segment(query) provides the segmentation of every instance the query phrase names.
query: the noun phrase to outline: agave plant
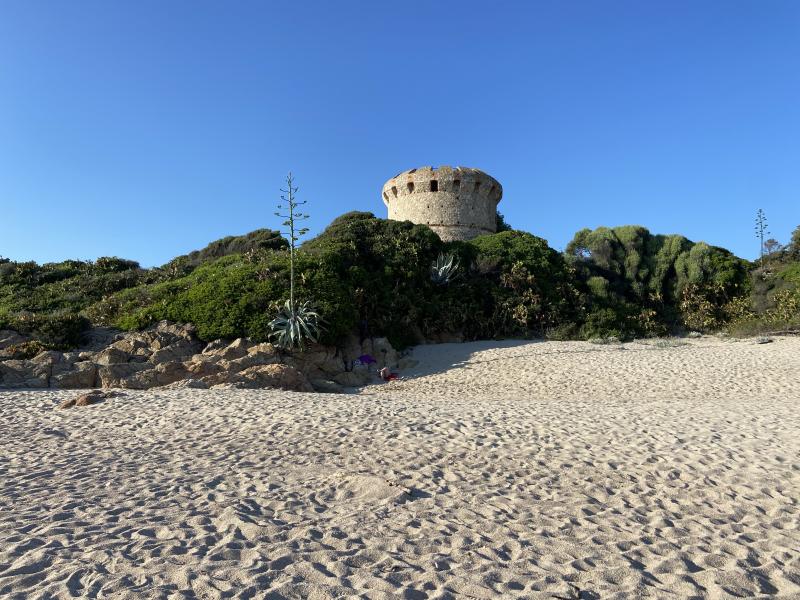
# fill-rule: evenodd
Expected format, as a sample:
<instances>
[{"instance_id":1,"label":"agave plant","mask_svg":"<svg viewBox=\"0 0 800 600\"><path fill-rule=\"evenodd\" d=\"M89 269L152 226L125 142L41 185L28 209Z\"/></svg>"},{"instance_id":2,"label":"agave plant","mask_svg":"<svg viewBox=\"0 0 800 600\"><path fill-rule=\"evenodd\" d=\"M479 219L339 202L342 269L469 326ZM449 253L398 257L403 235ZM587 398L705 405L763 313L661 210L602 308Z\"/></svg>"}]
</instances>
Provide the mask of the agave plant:
<instances>
[{"instance_id":1,"label":"agave plant","mask_svg":"<svg viewBox=\"0 0 800 600\"><path fill-rule=\"evenodd\" d=\"M446 285L453 279L457 272L459 267L458 261L453 254L449 254L439 253L437 259L431 263L431 280L438 285Z\"/></svg>"},{"instance_id":2,"label":"agave plant","mask_svg":"<svg viewBox=\"0 0 800 600\"><path fill-rule=\"evenodd\" d=\"M321 329L321 317L307 301L295 306L294 307L288 299L275 318L269 324L271 331L270 337L274 339L277 346L285 349L304 348L306 342L317 342Z\"/></svg>"},{"instance_id":3,"label":"agave plant","mask_svg":"<svg viewBox=\"0 0 800 600\"><path fill-rule=\"evenodd\" d=\"M295 303L295 258L296 244L302 236L308 232L308 228L300 227L298 223L310 217L297 210L307 201L298 201L295 195L298 190L294 185L294 179L291 172L287 175L287 189L282 190L286 195L281 196L283 204L278 205L279 211L274 214L286 220L282 224L289 229L285 232L289 237L290 261L290 289L289 298L273 320L269 324L271 331L270 337L274 339L277 346L284 349L291 349L296 348L303 349L307 341L317 342L321 326L321 318L308 301L299 304Z\"/></svg>"}]
</instances>

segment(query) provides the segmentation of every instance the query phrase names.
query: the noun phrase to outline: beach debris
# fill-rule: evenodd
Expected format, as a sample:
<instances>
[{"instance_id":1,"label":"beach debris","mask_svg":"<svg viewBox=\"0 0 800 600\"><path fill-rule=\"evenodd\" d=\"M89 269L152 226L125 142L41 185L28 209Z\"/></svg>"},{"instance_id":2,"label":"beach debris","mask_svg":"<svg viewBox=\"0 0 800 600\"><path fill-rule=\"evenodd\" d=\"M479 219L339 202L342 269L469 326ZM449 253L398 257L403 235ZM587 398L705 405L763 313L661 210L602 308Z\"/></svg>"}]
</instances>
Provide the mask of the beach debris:
<instances>
[{"instance_id":1,"label":"beach debris","mask_svg":"<svg viewBox=\"0 0 800 600\"><path fill-rule=\"evenodd\" d=\"M42 428L42 433L46 435L50 435L66 439L69 437L69 434L59 430L51 428Z\"/></svg>"},{"instance_id":2,"label":"beach debris","mask_svg":"<svg viewBox=\"0 0 800 600\"><path fill-rule=\"evenodd\" d=\"M689 343L679 338L657 338L651 345L657 348L672 348L676 347L685 346Z\"/></svg>"},{"instance_id":3,"label":"beach debris","mask_svg":"<svg viewBox=\"0 0 800 600\"><path fill-rule=\"evenodd\" d=\"M400 376L396 373L394 373L387 367L383 367L379 372L380 378L387 382L390 381L398 380Z\"/></svg>"},{"instance_id":4,"label":"beach debris","mask_svg":"<svg viewBox=\"0 0 800 600\"><path fill-rule=\"evenodd\" d=\"M774 342L773 338L769 337L762 336L755 339L755 343L758 344L765 344Z\"/></svg>"},{"instance_id":5,"label":"beach debris","mask_svg":"<svg viewBox=\"0 0 800 600\"><path fill-rule=\"evenodd\" d=\"M357 358L358 363L365 365L376 364L377 360L369 354L363 354Z\"/></svg>"}]
</instances>

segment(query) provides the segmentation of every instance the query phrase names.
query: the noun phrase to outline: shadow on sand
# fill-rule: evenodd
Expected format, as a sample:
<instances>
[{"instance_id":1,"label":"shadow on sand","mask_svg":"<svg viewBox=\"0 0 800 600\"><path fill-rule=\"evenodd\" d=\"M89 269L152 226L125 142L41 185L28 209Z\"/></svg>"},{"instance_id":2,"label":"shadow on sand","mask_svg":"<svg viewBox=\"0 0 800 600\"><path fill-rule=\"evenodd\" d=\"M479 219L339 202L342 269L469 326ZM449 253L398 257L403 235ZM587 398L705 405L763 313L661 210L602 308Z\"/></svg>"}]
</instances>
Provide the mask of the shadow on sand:
<instances>
[{"instance_id":1,"label":"shadow on sand","mask_svg":"<svg viewBox=\"0 0 800 600\"><path fill-rule=\"evenodd\" d=\"M523 348L527 346L542 344L544 340L488 340L482 341L455 343L427 344L414 347L409 356L420 362L414 367L403 371L402 375L404 379L412 379L444 372L464 366L475 353L500 348Z\"/></svg>"},{"instance_id":2,"label":"shadow on sand","mask_svg":"<svg viewBox=\"0 0 800 600\"><path fill-rule=\"evenodd\" d=\"M532 348L547 342L547 340L518 340L491 340L457 343L427 344L414 347L409 356L418 362L417 366L404 370L401 374L403 379L413 379L444 372L467 365L475 353L490 350L515 348L519 350L511 355L507 353L500 357L472 360L471 365L496 361L523 360L534 355L538 357L550 355L605 353L617 351L632 352L650 352L660 350L656 346L634 342L623 344L619 343L601 345L584 342L568 345L550 341L552 349ZM526 353L526 347L531 349Z\"/></svg>"}]
</instances>

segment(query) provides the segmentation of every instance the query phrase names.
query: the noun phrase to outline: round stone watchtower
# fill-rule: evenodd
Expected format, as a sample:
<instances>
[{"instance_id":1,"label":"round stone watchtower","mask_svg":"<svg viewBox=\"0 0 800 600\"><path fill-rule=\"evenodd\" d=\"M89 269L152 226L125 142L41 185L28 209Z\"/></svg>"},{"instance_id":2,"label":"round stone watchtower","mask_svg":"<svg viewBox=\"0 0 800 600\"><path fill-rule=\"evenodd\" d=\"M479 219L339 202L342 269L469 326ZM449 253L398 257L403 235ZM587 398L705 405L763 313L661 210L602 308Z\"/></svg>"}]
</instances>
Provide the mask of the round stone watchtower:
<instances>
[{"instance_id":1,"label":"round stone watchtower","mask_svg":"<svg viewBox=\"0 0 800 600\"><path fill-rule=\"evenodd\" d=\"M437 168L425 167L402 172L388 181L383 187L382 198L388 209L388 218L394 220L407 220L417 224L427 224L443 241L468 240L482 234L495 232L497 206L502 196L502 187L497 180L480 170L471 168L442 166Z\"/></svg>"}]
</instances>

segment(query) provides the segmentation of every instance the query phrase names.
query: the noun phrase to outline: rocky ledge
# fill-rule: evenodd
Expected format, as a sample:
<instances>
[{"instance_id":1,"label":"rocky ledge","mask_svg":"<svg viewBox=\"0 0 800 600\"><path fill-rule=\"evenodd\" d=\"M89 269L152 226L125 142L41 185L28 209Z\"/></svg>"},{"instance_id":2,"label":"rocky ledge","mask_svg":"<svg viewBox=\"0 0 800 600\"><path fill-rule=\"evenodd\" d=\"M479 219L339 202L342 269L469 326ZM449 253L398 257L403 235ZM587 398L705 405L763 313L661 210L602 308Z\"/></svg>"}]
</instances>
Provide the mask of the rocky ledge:
<instances>
[{"instance_id":1,"label":"rocky ledge","mask_svg":"<svg viewBox=\"0 0 800 600\"><path fill-rule=\"evenodd\" d=\"M413 360L401 358L384 337L361 341L353 336L341 349L315 345L302 352L286 353L269 343L257 343L248 339L216 340L206 344L196 339L194 327L163 321L145 331L124 333L100 328L92 330L84 347L67 352L43 350L31 358L18 358L21 350L36 348L35 343L13 331L0 331L0 388L44 388L67 389L108 388L145 389L161 387L185 387L208 388L228 387L247 388L275 388L304 392L341 392L346 388L363 386L374 379L378 370L385 366L395 369L412 366ZM367 354L375 360L364 365L358 358Z\"/></svg>"}]
</instances>

